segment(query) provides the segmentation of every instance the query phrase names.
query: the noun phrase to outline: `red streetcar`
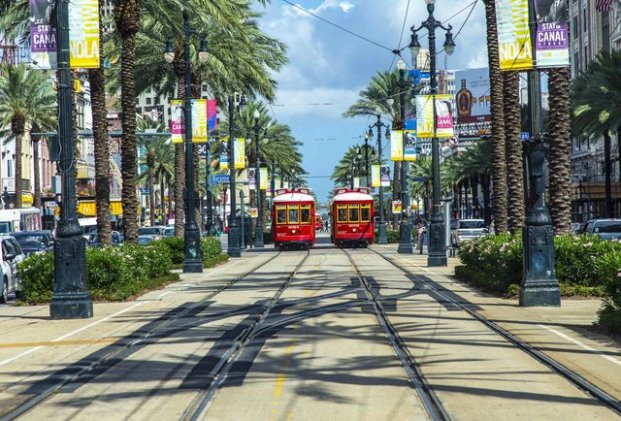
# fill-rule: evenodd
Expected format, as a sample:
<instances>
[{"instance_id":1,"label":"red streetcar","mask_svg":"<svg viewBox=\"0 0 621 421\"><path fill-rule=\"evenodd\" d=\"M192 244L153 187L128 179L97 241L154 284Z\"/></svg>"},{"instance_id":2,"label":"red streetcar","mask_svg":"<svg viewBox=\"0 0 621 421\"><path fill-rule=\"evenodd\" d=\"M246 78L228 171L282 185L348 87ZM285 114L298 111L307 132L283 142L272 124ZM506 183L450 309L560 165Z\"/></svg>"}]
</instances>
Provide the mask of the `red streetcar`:
<instances>
[{"instance_id":1,"label":"red streetcar","mask_svg":"<svg viewBox=\"0 0 621 421\"><path fill-rule=\"evenodd\" d=\"M314 224L315 212L315 199L309 194L310 190L306 188L295 188L293 189L278 189L272 203L272 229L275 248L281 248L292 246L300 246L307 249L315 245L315 228Z\"/></svg>"},{"instance_id":2,"label":"red streetcar","mask_svg":"<svg viewBox=\"0 0 621 421\"><path fill-rule=\"evenodd\" d=\"M321 230L323 227L323 222L321 216L317 211L315 214L315 230Z\"/></svg>"},{"instance_id":3,"label":"red streetcar","mask_svg":"<svg viewBox=\"0 0 621 421\"><path fill-rule=\"evenodd\" d=\"M369 194L370 188L361 187L356 189L344 188L337 188L331 204L331 240L337 247L350 246L356 247L359 246L365 247L374 242L374 223L373 219L374 209L373 197Z\"/></svg>"}]
</instances>

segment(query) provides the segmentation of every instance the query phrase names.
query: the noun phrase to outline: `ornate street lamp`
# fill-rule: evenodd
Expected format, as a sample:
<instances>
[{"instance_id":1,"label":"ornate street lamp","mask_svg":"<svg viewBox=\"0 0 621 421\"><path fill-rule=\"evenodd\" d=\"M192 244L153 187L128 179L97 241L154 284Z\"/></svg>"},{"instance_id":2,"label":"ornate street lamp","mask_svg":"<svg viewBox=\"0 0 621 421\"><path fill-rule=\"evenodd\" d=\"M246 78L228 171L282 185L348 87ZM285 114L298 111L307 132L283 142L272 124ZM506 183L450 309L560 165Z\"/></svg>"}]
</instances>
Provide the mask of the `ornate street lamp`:
<instances>
[{"instance_id":1,"label":"ornate street lamp","mask_svg":"<svg viewBox=\"0 0 621 421\"><path fill-rule=\"evenodd\" d=\"M236 214L236 180L235 157L234 121L235 113L235 109L245 104L245 100L242 94L235 93L234 95L229 95L228 100L229 122L229 154L230 188L231 192L230 201L230 217L228 235L228 247L227 252L230 257L240 257L241 255L239 226Z\"/></svg>"},{"instance_id":2,"label":"ornate street lamp","mask_svg":"<svg viewBox=\"0 0 621 421\"><path fill-rule=\"evenodd\" d=\"M50 305L50 315L52 319L64 319L89 318L93 316L93 303L87 287L86 255L85 251L86 241L82 235L83 231L78 222L73 149L72 105L72 79L69 61L69 0L57 0L57 49L58 67L57 71L58 89L59 130L60 156L58 167L62 177L62 195L60 219L58 223L54 245L54 289Z\"/></svg>"},{"instance_id":3,"label":"ornate street lamp","mask_svg":"<svg viewBox=\"0 0 621 421\"><path fill-rule=\"evenodd\" d=\"M189 12L183 11L183 30L184 90L185 150L185 215L184 238L184 254L183 273L201 273L203 269L201 254L200 233L196 221L196 198L194 172L194 162L192 132L192 92L190 58L190 37L198 32L191 29L189 21ZM202 34L198 60L205 63L208 58L206 37ZM171 40L166 45L164 59L171 64L175 57Z\"/></svg>"},{"instance_id":4,"label":"ornate street lamp","mask_svg":"<svg viewBox=\"0 0 621 421\"><path fill-rule=\"evenodd\" d=\"M255 231L255 237L254 246L257 248L264 248L262 217L261 190L260 168L261 164L260 153L260 144L259 135L261 127L259 121L261 114L256 108L253 113L254 121L255 151L255 188L257 208L257 219Z\"/></svg>"},{"instance_id":5,"label":"ornate street lamp","mask_svg":"<svg viewBox=\"0 0 621 421\"><path fill-rule=\"evenodd\" d=\"M376 109L377 121L373 124L369 126L368 133L369 140L373 135L373 128L376 128L377 132L377 147L378 151L377 158L377 162L380 166L381 170L382 160L382 155L381 132L382 127L386 129L385 137L390 140L390 135L389 126L381 121L381 109ZM379 190L379 202L380 220L378 224L378 244L387 244L387 236L385 218L383 188L380 183ZM391 106L394 100L390 99L386 102Z\"/></svg>"},{"instance_id":6,"label":"ornate street lamp","mask_svg":"<svg viewBox=\"0 0 621 421\"><path fill-rule=\"evenodd\" d=\"M400 225L400 240L398 248L398 253L407 254L412 254L413 250L411 228L409 222L409 185L408 181L409 173L409 164L405 159L405 146L406 142L405 127L405 96L407 87L407 83L405 79L405 74L407 67L406 63L400 58L397 64L399 74L399 82L398 80L399 89L400 121L402 133L402 152L403 160L401 164L401 191L402 211Z\"/></svg>"},{"instance_id":7,"label":"ornate street lamp","mask_svg":"<svg viewBox=\"0 0 621 421\"><path fill-rule=\"evenodd\" d=\"M428 30L430 64L430 91L433 98L433 119L434 135L432 139L432 174L433 178L432 211L429 240L428 266L447 266L446 248L444 232L444 219L441 201L440 170L439 142L435 134L437 123L437 116L435 104L435 99L438 89L436 70L436 29L440 28L446 31L444 50L450 56L454 51L455 46L451 32L452 26L445 27L433 17L435 0L425 0L429 16L418 28L411 27L412 35L409 47L413 57L417 56L421 46L418 40L417 32L423 28Z\"/></svg>"}]
</instances>

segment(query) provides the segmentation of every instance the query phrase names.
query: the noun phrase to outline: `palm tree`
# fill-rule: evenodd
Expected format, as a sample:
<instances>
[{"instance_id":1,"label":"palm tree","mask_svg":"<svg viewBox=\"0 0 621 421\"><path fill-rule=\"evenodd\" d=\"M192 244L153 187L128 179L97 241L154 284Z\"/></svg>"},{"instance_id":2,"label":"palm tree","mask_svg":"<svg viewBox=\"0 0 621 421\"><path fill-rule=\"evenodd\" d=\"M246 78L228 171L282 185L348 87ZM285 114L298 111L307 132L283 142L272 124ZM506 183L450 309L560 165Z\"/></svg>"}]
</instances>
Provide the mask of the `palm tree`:
<instances>
[{"instance_id":1,"label":"palm tree","mask_svg":"<svg viewBox=\"0 0 621 421\"><path fill-rule=\"evenodd\" d=\"M56 114L56 96L51 82L45 74L39 71L31 70L21 63L19 66L5 65L0 68L0 74L4 75L0 79L0 126L5 127L10 127L10 131L15 142L15 207L22 208L22 163L23 137L27 129L33 123L41 127L50 126Z\"/></svg>"},{"instance_id":2,"label":"palm tree","mask_svg":"<svg viewBox=\"0 0 621 421\"><path fill-rule=\"evenodd\" d=\"M506 163L506 171L508 206L508 229L513 234L521 228L525 220L524 195L523 174L523 161L522 146L519 133L521 129L519 95L519 73L511 71L502 73L503 79L503 98L504 104Z\"/></svg>"},{"instance_id":3,"label":"palm tree","mask_svg":"<svg viewBox=\"0 0 621 421\"><path fill-rule=\"evenodd\" d=\"M493 149L492 171L493 185L493 198L494 204L493 208L495 232L500 233L507 231L507 210L505 142L503 98L502 78L500 73L495 1L491 0L485 0L485 10L487 26L487 43L491 96L492 131Z\"/></svg>"},{"instance_id":4,"label":"palm tree","mask_svg":"<svg viewBox=\"0 0 621 421\"><path fill-rule=\"evenodd\" d=\"M555 68L549 72L549 108L550 112L549 123L549 139L550 143L549 154L549 172L550 210L555 234L565 234L570 232L571 220L571 183L570 179L571 167L570 110L570 68Z\"/></svg>"}]
</instances>

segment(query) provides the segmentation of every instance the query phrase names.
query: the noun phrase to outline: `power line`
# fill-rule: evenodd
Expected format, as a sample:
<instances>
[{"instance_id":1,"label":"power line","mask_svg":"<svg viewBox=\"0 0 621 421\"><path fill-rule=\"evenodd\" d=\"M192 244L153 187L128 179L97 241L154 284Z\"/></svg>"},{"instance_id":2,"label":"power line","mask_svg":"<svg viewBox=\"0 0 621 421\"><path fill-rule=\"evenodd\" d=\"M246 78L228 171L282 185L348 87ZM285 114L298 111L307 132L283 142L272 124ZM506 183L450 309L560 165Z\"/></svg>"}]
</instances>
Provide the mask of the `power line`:
<instances>
[{"instance_id":1,"label":"power line","mask_svg":"<svg viewBox=\"0 0 621 421\"><path fill-rule=\"evenodd\" d=\"M403 24L402 27L401 32L397 46L401 45L401 44L406 26L407 20L409 13L410 0L408 0L406 7ZM389 67L389 71L391 70L393 66L396 59L397 54L394 54L393 57L392 61ZM399 50L396 50L392 53L396 53L394 52Z\"/></svg>"},{"instance_id":2,"label":"power line","mask_svg":"<svg viewBox=\"0 0 621 421\"><path fill-rule=\"evenodd\" d=\"M318 19L347 33L381 48L392 52L392 49L378 43L365 37L355 33L347 29L324 18L296 4L295 4L288 0L281 0L284 2Z\"/></svg>"}]
</instances>

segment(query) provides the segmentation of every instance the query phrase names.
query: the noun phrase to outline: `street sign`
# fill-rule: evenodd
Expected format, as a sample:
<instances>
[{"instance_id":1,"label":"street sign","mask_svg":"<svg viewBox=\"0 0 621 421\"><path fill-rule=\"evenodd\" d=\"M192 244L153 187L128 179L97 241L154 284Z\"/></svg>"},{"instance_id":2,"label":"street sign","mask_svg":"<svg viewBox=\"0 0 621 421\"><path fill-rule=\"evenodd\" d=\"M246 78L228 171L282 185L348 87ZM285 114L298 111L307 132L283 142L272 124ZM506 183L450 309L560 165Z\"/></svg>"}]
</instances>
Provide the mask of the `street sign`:
<instances>
[{"instance_id":1,"label":"street sign","mask_svg":"<svg viewBox=\"0 0 621 421\"><path fill-rule=\"evenodd\" d=\"M140 191L141 195L148 195L150 194L150 190L147 188L140 188Z\"/></svg>"},{"instance_id":2,"label":"street sign","mask_svg":"<svg viewBox=\"0 0 621 421\"><path fill-rule=\"evenodd\" d=\"M426 177L413 177L412 180L416 182L425 182L429 179Z\"/></svg>"},{"instance_id":3,"label":"street sign","mask_svg":"<svg viewBox=\"0 0 621 421\"><path fill-rule=\"evenodd\" d=\"M528 132L520 132L520 140L523 141L528 141L530 137L530 133Z\"/></svg>"},{"instance_id":4,"label":"street sign","mask_svg":"<svg viewBox=\"0 0 621 421\"><path fill-rule=\"evenodd\" d=\"M229 179L229 175L227 174L217 174L211 176L211 183L214 184L228 184L230 180Z\"/></svg>"},{"instance_id":5,"label":"street sign","mask_svg":"<svg viewBox=\"0 0 621 421\"><path fill-rule=\"evenodd\" d=\"M205 143L197 143L195 146L197 149L199 157L204 158L207 156L207 144Z\"/></svg>"}]
</instances>

